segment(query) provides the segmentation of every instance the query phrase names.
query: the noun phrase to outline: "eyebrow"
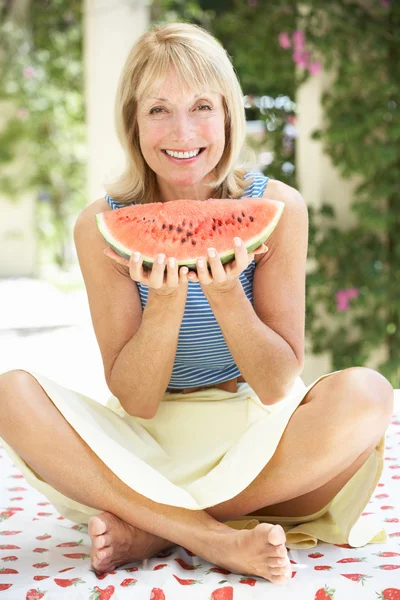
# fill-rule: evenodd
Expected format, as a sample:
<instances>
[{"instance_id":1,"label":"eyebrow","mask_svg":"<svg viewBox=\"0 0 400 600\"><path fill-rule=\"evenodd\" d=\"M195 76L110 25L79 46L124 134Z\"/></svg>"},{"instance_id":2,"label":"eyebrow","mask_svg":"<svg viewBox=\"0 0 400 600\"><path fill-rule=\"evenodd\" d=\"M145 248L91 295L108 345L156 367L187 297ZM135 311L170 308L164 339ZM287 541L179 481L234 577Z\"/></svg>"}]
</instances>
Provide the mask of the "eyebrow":
<instances>
[{"instance_id":1,"label":"eyebrow","mask_svg":"<svg viewBox=\"0 0 400 600\"><path fill-rule=\"evenodd\" d=\"M169 102L169 100L165 98L162 98L150 96L147 98L152 99L153 99L165 102ZM206 95L206 92L204 92L204 93L193 96L193 99L195 99L203 95Z\"/></svg>"}]
</instances>

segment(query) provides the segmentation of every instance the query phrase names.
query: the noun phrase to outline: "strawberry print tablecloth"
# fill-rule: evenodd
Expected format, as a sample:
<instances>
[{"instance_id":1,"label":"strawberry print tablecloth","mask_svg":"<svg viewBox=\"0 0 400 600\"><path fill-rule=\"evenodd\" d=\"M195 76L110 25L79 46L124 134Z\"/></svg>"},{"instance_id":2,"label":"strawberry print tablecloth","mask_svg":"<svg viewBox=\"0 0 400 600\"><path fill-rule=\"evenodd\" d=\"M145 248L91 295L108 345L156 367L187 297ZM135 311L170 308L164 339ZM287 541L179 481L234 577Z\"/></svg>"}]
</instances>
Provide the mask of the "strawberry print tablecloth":
<instances>
[{"instance_id":1,"label":"strawberry print tablecloth","mask_svg":"<svg viewBox=\"0 0 400 600\"><path fill-rule=\"evenodd\" d=\"M73 523L60 516L42 495L30 487L0 445L0 600L110 600L130 599L145 600L241 600L270 598L275 600L299 598L306 600L400 600L400 391L396 391L395 411L387 435L385 470L365 513L370 512L380 515L388 535L386 544L373 544L358 548L320 543L312 550L289 550L293 571L291 580L283 586L278 586L257 577L246 577L220 569L180 547L142 562L134 562L107 574L99 576L90 567L90 542L86 526Z\"/></svg>"}]
</instances>

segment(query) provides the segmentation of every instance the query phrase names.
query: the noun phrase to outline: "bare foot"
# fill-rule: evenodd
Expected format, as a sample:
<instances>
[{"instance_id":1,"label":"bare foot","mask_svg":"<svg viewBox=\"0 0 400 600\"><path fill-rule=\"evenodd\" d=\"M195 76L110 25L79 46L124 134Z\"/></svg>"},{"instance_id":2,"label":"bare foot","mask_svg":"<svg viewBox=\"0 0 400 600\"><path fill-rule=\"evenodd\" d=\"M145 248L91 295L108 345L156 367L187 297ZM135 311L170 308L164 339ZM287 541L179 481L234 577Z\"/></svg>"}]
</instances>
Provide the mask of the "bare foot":
<instances>
[{"instance_id":1,"label":"bare foot","mask_svg":"<svg viewBox=\"0 0 400 600\"><path fill-rule=\"evenodd\" d=\"M99 574L111 571L120 566L127 563L152 557L162 550L175 545L171 542L135 527L123 521L113 514L108 512L104 512L96 516L90 518L88 524L88 530L92 543L90 555L93 569Z\"/></svg>"},{"instance_id":2,"label":"bare foot","mask_svg":"<svg viewBox=\"0 0 400 600\"><path fill-rule=\"evenodd\" d=\"M244 575L256 575L278 584L285 584L291 579L292 569L285 544L286 540L286 534L280 525L261 523L251 530L245 530L226 532L217 535L212 542L205 545L202 551L201 556L221 567L226 568L233 572Z\"/></svg>"}]
</instances>

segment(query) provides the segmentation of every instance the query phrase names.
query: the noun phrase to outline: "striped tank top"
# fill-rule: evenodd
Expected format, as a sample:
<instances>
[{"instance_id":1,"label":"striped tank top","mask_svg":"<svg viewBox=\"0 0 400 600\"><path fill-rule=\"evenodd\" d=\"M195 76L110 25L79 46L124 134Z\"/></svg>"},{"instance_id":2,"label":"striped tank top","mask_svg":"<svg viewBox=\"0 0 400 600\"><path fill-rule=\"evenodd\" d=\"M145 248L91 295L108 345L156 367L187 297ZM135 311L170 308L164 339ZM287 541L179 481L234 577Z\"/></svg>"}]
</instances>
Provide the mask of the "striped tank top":
<instances>
[{"instance_id":1,"label":"striped tank top","mask_svg":"<svg viewBox=\"0 0 400 600\"><path fill-rule=\"evenodd\" d=\"M188 290L184 313L180 329L176 354L173 368L168 387L172 389L180 389L212 385L235 378L240 376L240 372L227 346L220 327L204 294L199 283L188 281ZM244 178L253 177L252 183L246 188L242 197L262 197L269 178L257 172L248 172ZM252 285L255 266L254 259L239 277L246 296L253 305ZM143 310L146 304L148 295L148 287L136 282ZM116 202L107 194L105 198L112 209L122 208L128 204Z\"/></svg>"}]
</instances>

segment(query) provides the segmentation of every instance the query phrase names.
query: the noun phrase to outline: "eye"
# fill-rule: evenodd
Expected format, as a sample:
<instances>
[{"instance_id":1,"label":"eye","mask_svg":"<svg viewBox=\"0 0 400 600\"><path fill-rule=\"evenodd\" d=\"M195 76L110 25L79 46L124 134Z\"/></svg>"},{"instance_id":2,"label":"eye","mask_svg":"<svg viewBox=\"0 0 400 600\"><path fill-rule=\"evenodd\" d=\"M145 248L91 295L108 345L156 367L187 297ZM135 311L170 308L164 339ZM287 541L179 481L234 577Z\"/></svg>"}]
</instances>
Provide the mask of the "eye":
<instances>
[{"instance_id":1,"label":"eye","mask_svg":"<svg viewBox=\"0 0 400 600\"><path fill-rule=\"evenodd\" d=\"M207 109L212 110L212 108L208 105L201 105L197 108L209 108Z\"/></svg>"},{"instance_id":2,"label":"eye","mask_svg":"<svg viewBox=\"0 0 400 600\"><path fill-rule=\"evenodd\" d=\"M152 113L158 114L159 109L160 110L164 110L163 109L162 107L154 107L156 108L152 108L149 112L149 114L154 114ZM157 111L156 113L154 112Z\"/></svg>"}]
</instances>

